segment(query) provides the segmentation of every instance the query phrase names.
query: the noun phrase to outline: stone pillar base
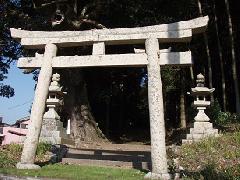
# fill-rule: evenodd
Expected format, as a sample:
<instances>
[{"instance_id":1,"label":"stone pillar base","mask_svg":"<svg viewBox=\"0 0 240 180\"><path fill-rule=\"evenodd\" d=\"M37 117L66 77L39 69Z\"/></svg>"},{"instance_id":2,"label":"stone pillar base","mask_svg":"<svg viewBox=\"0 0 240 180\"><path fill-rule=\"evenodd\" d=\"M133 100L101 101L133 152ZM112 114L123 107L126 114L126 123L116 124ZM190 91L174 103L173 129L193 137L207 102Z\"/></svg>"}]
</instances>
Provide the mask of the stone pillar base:
<instances>
[{"instance_id":1,"label":"stone pillar base","mask_svg":"<svg viewBox=\"0 0 240 180\"><path fill-rule=\"evenodd\" d=\"M61 140L63 136L64 138L65 133L65 129L63 128L63 124L60 120L53 118L44 118L40 136L40 141L52 143L50 144L61 144Z\"/></svg>"},{"instance_id":2,"label":"stone pillar base","mask_svg":"<svg viewBox=\"0 0 240 180\"><path fill-rule=\"evenodd\" d=\"M182 144L190 143L195 142L197 142L205 138L210 137L217 137L218 135L218 129L214 129L212 123L208 122L201 122L197 121L199 122L194 122L194 127L192 128L190 128L190 133L188 134L187 135L186 139L184 139L182 140Z\"/></svg>"},{"instance_id":3,"label":"stone pillar base","mask_svg":"<svg viewBox=\"0 0 240 180\"><path fill-rule=\"evenodd\" d=\"M172 179L176 180L180 178L180 174L177 173L173 175L173 174L166 173L162 174L158 173L148 172L144 177L144 179L155 179L164 180L168 180Z\"/></svg>"},{"instance_id":4,"label":"stone pillar base","mask_svg":"<svg viewBox=\"0 0 240 180\"><path fill-rule=\"evenodd\" d=\"M40 169L42 168L38 165L34 164L23 163L19 162L16 164L16 168L19 169Z\"/></svg>"},{"instance_id":5,"label":"stone pillar base","mask_svg":"<svg viewBox=\"0 0 240 180\"><path fill-rule=\"evenodd\" d=\"M63 128L63 123L59 120L57 120L53 118L44 118L39 141L43 142L47 142L53 144L67 144L75 146L75 141L69 137L71 136L66 134L66 130L67 129Z\"/></svg>"}]
</instances>

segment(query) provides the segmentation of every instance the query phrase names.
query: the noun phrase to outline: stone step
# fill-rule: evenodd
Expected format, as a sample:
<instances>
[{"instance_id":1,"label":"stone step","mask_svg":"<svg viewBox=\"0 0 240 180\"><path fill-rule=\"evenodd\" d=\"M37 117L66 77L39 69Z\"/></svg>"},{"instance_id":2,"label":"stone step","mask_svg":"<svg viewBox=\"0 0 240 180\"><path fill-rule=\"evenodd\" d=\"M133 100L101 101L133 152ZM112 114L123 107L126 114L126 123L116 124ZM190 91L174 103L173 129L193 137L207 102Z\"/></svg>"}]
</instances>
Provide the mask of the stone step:
<instances>
[{"instance_id":1,"label":"stone step","mask_svg":"<svg viewBox=\"0 0 240 180\"><path fill-rule=\"evenodd\" d=\"M194 123L193 127L199 129L203 129L201 128L208 129L213 129L213 127L212 123L208 122L194 122Z\"/></svg>"},{"instance_id":2,"label":"stone step","mask_svg":"<svg viewBox=\"0 0 240 180\"><path fill-rule=\"evenodd\" d=\"M187 135L187 140L196 139L201 139L211 137L217 137L218 133L218 131L214 129L214 130L211 131L211 133L209 132L205 134L203 133L188 134Z\"/></svg>"},{"instance_id":3,"label":"stone step","mask_svg":"<svg viewBox=\"0 0 240 180\"><path fill-rule=\"evenodd\" d=\"M201 139L205 138L204 134L187 134L187 140L197 139Z\"/></svg>"},{"instance_id":4,"label":"stone step","mask_svg":"<svg viewBox=\"0 0 240 180\"><path fill-rule=\"evenodd\" d=\"M98 155L120 155L118 154L129 156L147 157L151 158L150 157L150 151L133 150L115 149L111 149L105 148L107 149L103 149L93 148L95 149L89 148L85 148L79 149L69 148L68 153L71 154L81 154Z\"/></svg>"},{"instance_id":5,"label":"stone step","mask_svg":"<svg viewBox=\"0 0 240 180\"><path fill-rule=\"evenodd\" d=\"M182 144L190 144L194 141L193 140L182 139Z\"/></svg>"},{"instance_id":6,"label":"stone step","mask_svg":"<svg viewBox=\"0 0 240 180\"><path fill-rule=\"evenodd\" d=\"M92 166L110 167L114 167L129 168L142 169L149 170L151 169L151 165L150 161L148 162L144 162L135 160L129 161L111 160L92 159L83 159L67 158L63 158L62 161L62 163L75 164L79 165Z\"/></svg>"},{"instance_id":7,"label":"stone step","mask_svg":"<svg viewBox=\"0 0 240 180\"><path fill-rule=\"evenodd\" d=\"M84 147L80 149L77 149L69 148L65 158L61 159L63 163L76 164L82 165L97 166L103 166L120 167L131 168L144 169L149 170L151 167L151 155L150 151L149 146L138 146L128 145L128 146L119 144L121 145L114 146L108 145L96 147L91 147L91 145L87 147Z\"/></svg>"},{"instance_id":8,"label":"stone step","mask_svg":"<svg viewBox=\"0 0 240 180\"><path fill-rule=\"evenodd\" d=\"M66 158L83 159L89 159L104 160L121 161L143 161L147 162L150 161L150 156L145 154L139 154L139 155L134 153L128 152L109 152L95 151L94 153L85 151L82 153L76 154L68 152L66 156Z\"/></svg>"},{"instance_id":9,"label":"stone step","mask_svg":"<svg viewBox=\"0 0 240 180\"><path fill-rule=\"evenodd\" d=\"M61 144L69 145L74 146L75 146L75 141L67 137L65 138L61 138Z\"/></svg>"},{"instance_id":10,"label":"stone step","mask_svg":"<svg viewBox=\"0 0 240 180\"><path fill-rule=\"evenodd\" d=\"M190 128L190 134L205 134L209 135L216 134L218 133L218 129L208 128L210 129L203 129L205 128L198 129L194 128Z\"/></svg>"}]
</instances>

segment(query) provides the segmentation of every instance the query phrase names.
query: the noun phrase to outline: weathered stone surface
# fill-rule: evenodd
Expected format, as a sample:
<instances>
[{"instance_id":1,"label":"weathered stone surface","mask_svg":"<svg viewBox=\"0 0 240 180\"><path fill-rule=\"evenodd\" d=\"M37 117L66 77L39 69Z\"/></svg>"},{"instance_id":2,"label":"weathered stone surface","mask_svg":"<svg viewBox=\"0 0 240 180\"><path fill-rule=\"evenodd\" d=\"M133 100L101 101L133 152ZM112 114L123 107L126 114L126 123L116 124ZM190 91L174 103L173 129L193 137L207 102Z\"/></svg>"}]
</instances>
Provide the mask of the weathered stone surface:
<instances>
[{"instance_id":1,"label":"weathered stone surface","mask_svg":"<svg viewBox=\"0 0 240 180\"><path fill-rule=\"evenodd\" d=\"M214 129L212 125L212 123L208 122L194 122L194 127L192 128L190 128L190 134L187 134L187 135L186 139L183 139L182 142L183 144L188 143L197 142L205 138L212 137L218 137L218 129Z\"/></svg>"},{"instance_id":2,"label":"weathered stone surface","mask_svg":"<svg viewBox=\"0 0 240 180\"><path fill-rule=\"evenodd\" d=\"M76 46L89 44L93 44L95 42L103 41L107 44L132 44L143 43L148 38L153 36L157 38L162 42L189 42L191 39L192 33L199 33L203 32L206 28L208 22L208 18L207 16L188 21L184 21L170 24L166 24L151 26L132 28L103 29L101 30L91 30L79 32L74 31L48 32L36 31L32 32L21 30L15 29L11 29L11 36L17 39L21 38L21 44L27 48L43 48L45 44L51 43L56 44L61 47Z\"/></svg>"},{"instance_id":3,"label":"weathered stone surface","mask_svg":"<svg viewBox=\"0 0 240 180\"><path fill-rule=\"evenodd\" d=\"M94 55L104 55L105 53L105 43L103 42L96 42L93 44L93 48L92 53Z\"/></svg>"},{"instance_id":4,"label":"weathered stone surface","mask_svg":"<svg viewBox=\"0 0 240 180\"><path fill-rule=\"evenodd\" d=\"M69 138L66 133L66 129L64 127L63 129L63 124L60 120L53 118L44 118L43 121L42 129L41 130L40 141L52 143L50 144L59 144L63 143L62 139L67 139Z\"/></svg>"},{"instance_id":5,"label":"weathered stone surface","mask_svg":"<svg viewBox=\"0 0 240 180\"><path fill-rule=\"evenodd\" d=\"M60 117L57 113L54 108L49 108L49 110L44 114L44 118L47 119L61 120L60 119Z\"/></svg>"},{"instance_id":6,"label":"weathered stone surface","mask_svg":"<svg viewBox=\"0 0 240 180\"><path fill-rule=\"evenodd\" d=\"M182 144L189 144L193 143L193 140L183 139L182 140Z\"/></svg>"},{"instance_id":7,"label":"weathered stone surface","mask_svg":"<svg viewBox=\"0 0 240 180\"><path fill-rule=\"evenodd\" d=\"M13 38L40 38L59 37L65 37L86 36L90 36L94 34L99 35L105 35L103 34L112 35L124 34L139 33L157 32L156 31L162 32L171 31L186 30L193 29L193 33L201 33L205 31L209 19L207 15L205 17L201 17L186 21L182 21L174 23L168 24L163 24L150 26L131 28L126 28L106 29L98 30L76 31L59 31L61 32L55 31L48 32L46 31L28 31L11 28L11 34Z\"/></svg>"},{"instance_id":8,"label":"weathered stone surface","mask_svg":"<svg viewBox=\"0 0 240 180\"><path fill-rule=\"evenodd\" d=\"M149 172L143 177L146 179L153 179L164 180L168 180L172 179L172 177L169 173L163 174L157 173Z\"/></svg>"},{"instance_id":9,"label":"weathered stone surface","mask_svg":"<svg viewBox=\"0 0 240 180\"><path fill-rule=\"evenodd\" d=\"M194 118L195 121L198 122L207 122L211 119L205 114L204 109L202 109L198 108L198 112L196 116Z\"/></svg>"},{"instance_id":10,"label":"weathered stone surface","mask_svg":"<svg viewBox=\"0 0 240 180\"><path fill-rule=\"evenodd\" d=\"M59 130L59 128L60 126L61 128L63 123L56 119L52 118L44 118L44 120L42 126L43 126L47 127L45 129L49 131L55 131Z\"/></svg>"},{"instance_id":11,"label":"weathered stone surface","mask_svg":"<svg viewBox=\"0 0 240 180\"><path fill-rule=\"evenodd\" d=\"M17 162L16 168L19 169L40 169L41 167L35 164L21 163L20 161L18 164Z\"/></svg>"},{"instance_id":12,"label":"weathered stone surface","mask_svg":"<svg viewBox=\"0 0 240 180\"><path fill-rule=\"evenodd\" d=\"M207 133L208 134L212 134L216 132L215 129L206 129L200 128L202 129L191 128L190 130L190 134L202 134Z\"/></svg>"},{"instance_id":13,"label":"weathered stone surface","mask_svg":"<svg viewBox=\"0 0 240 180\"><path fill-rule=\"evenodd\" d=\"M151 178L153 174L168 174L167 157L166 153L165 136L164 110L162 92L162 84L160 72L160 67L158 59L159 46L157 38L151 38L147 39L145 44L146 48L146 52L148 56L148 61L149 63L147 67L148 71L148 93L149 107L150 121L151 143L152 170Z\"/></svg>"},{"instance_id":14,"label":"weathered stone surface","mask_svg":"<svg viewBox=\"0 0 240 180\"><path fill-rule=\"evenodd\" d=\"M181 52L173 52L161 51L160 49L160 53L159 64L162 66L166 65L169 66L188 66L192 65L192 56L191 51Z\"/></svg>"},{"instance_id":15,"label":"weathered stone surface","mask_svg":"<svg viewBox=\"0 0 240 180\"><path fill-rule=\"evenodd\" d=\"M199 129L203 128L206 129L212 129L213 127L212 123L208 122L194 122L194 128Z\"/></svg>"},{"instance_id":16,"label":"weathered stone surface","mask_svg":"<svg viewBox=\"0 0 240 180\"><path fill-rule=\"evenodd\" d=\"M203 126L199 127L194 126L194 128L190 128L190 134L197 134L201 133L205 134L203 133L208 134L213 134L217 132L218 132L218 130L213 128L211 123L210 122L211 126L212 127L207 127L207 128Z\"/></svg>"},{"instance_id":17,"label":"weathered stone surface","mask_svg":"<svg viewBox=\"0 0 240 180\"><path fill-rule=\"evenodd\" d=\"M34 101L32 107L30 119L31 123L28 131L27 138L25 141L21 158L21 164L34 164L35 156L40 133L42 124L43 116L43 115L45 111L45 104L48 94L48 90L52 74L52 64L51 66L52 58L56 55L57 49L55 45L51 44L47 44L45 50L43 63L40 72L38 79L38 83L36 88L35 93Z\"/></svg>"},{"instance_id":18,"label":"weathered stone surface","mask_svg":"<svg viewBox=\"0 0 240 180\"><path fill-rule=\"evenodd\" d=\"M95 42L100 42L104 41L106 45L125 44L142 44L148 38L153 35L160 39L162 43L171 42L187 42L191 41L192 34L192 30L182 30L180 31L158 32L151 33L131 34L107 35L98 35L86 36L64 37L60 37L52 38L54 37L44 38L22 38L21 40L21 44L26 47L24 48L35 49L44 48L44 45L48 43L52 43L57 45L60 47L68 47L86 45L92 45L94 41Z\"/></svg>"},{"instance_id":19,"label":"weathered stone surface","mask_svg":"<svg viewBox=\"0 0 240 180\"><path fill-rule=\"evenodd\" d=\"M195 133L187 134L187 140L192 140L201 139L209 137L213 137L211 136L215 137L215 133L216 134L219 132L215 130L217 129L212 129L214 130L209 131L211 130L207 131L203 132L205 133Z\"/></svg>"},{"instance_id":20,"label":"weathered stone surface","mask_svg":"<svg viewBox=\"0 0 240 180\"><path fill-rule=\"evenodd\" d=\"M144 43L145 40L153 36L160 40L160 42L187 42L191 41L192 33L193 32L189 29L189 30L170 31L162 32L154 31L156 32L150 32L136 33L136 32L129 34L131 33L125 34L115 34L113 35L109 34L103 35L99 35L98 40L99 41L105 41L107 45L122 44L133 44Z\"/></svg>"},{"instance_id":21,"label":"weathered stone surface","mask_svg":"<svg viewBox=\"0 0 240 180\"><path fill-rule=\"evenodd\" d=\"M147 55L144 53L139 53L137 54L129 54L107 55L103 55L81 56L61 56L53 58L52 63L52 67L55 68L68 68L86 67L99 66L144 66L148 64ZM188 66L192 64L191 55L191 51L186 51L188 52L166 52L160 53L160 56L159 61L160 65L177 66ZM40 68L42 64L42 58L31 57L27 57L25 58L20 58L18 61L18 67L21 68Z\"/></svg>"}]
</instances>

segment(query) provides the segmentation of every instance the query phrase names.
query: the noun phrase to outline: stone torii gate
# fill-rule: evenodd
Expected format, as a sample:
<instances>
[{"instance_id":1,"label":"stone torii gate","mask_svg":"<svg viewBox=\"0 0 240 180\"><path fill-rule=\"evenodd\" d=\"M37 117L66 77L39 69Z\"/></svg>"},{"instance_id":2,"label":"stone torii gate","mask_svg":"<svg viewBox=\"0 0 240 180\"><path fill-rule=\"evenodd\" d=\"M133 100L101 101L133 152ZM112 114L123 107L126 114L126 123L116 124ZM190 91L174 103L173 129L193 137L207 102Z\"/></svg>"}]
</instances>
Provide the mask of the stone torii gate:
<instances>
[{"instance_id":1,"label":"stone torii gate","mask_svg":"<svg viewBox=\"0 0 240 180\"><path fill-rule=\"evenodd\" d=\"M202 33L207 29L208 17L202 17L191 20L179 22L175 23L133 28L124 28L95 30L79 31L65 31L55 32L33 31L28 31L17 29L11 29L11 33L12 37L20 41L25 48L32 49L41 49L45 48L44 54L36 57L23 57L18 60L18 68L41 68L36 89L30 117L31 123L24 146L20 163L17 164L17 168L24 169L40 168L34 163L36 152L37 144L39 140L44 113L53 69L62 68L79 68L97 66L147 66L148 74L148 87L149 109L150 118L151 148L152 172L146 175L148 178L162 178L169 179L166 151L165 138L165 128L162 89L162 84L160 70L160 66L168 65L169 66L189 66L192 64L190 51L184 52L172 52L159 50L159 43L190 42L193 34ZM125 54L105 54L105 45L124 45L126 44L145 44L145 50L139 53ZM57 56L57 47L65 47L82 46L85 45L93 45L92 55L84 56Z\"/></svg>"}]
</instances>

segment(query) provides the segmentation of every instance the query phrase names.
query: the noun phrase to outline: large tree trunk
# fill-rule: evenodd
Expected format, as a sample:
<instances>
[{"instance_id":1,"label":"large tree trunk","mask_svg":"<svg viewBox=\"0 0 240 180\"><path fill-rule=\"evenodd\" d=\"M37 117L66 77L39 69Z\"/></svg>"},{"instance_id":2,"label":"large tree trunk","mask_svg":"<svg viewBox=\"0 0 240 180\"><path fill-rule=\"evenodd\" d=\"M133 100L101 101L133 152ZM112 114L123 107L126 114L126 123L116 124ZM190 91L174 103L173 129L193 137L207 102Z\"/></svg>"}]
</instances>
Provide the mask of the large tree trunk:
<instances>
[{"instance_id":1,"label":"large tree trunk","mask_svg":"<svg viewBox=\"0 0 240 180\"><path fill-rule=\"evenodd\" d=\"M235 92L236 112L239 113L240 113L240 102L239 87L237 75L236 57L235 53L235 49L233 33L233 29L231 16L230 11L229 2L230 1L226 0L225 1L226 10L228 18L229 34L231 50L232 62L232 69L234 85Z\"/></svg>"},{"instance_id":2,"label":"large tree trunk","mask_svg":"<svg viewBox=\"0 0 240 180\"><path fill-rule=\"evenodd\" d=\"M212 74L211 59L210 52L209 48L208 41L207 33L205 31L203 35L204 37L204 42L206 50L207 56L208 71L208 75L209 87L212 88L213 88L212 78ZM202 6L200 0L197 0L199 12L200 16L203 16L202 10ZM211 94L211 100L213 103L214 99L213 94Z\"/></svg>"},{"instance_id":3,"label":"large tree trunk","mask_svg":"<svg viewBox=\"0 0 240 180\"><path fill-rule=\"evenodd\" d=\"M216 38L217 42L217 45L218 49L219 59L221 71L221 75L222 91L222 96L223 104L222 108L223 106L223 111L226 111L226 86L225 79L224 64L223 59L222 48L219 37L219 31L217 21L218 21L216 13L216 8L215 1L213 0L212 5L213 3L212 11L213 9L214 19L214 23L217 39Z\"/></svg>"},{"instance_id":4,"label":"large tree trunk","mask_svg":"<svg viewBox=\"0 0 240 180\"><path fill-rule=\"evenodd\" d=\"M99 128L91 112L89 103L88 99L86 83L85 83L83 75L83 71L78 69L73 69L75 70L70 70L66 71L63 73L64 79L63 84L66 89L67 93L67 94L64 101L65 101L64 109L65 115L65 119L70 119L71 125L71 137L76 140L75 141L77 145L79 145L84 142L84 143L91 142L101 142L106 140L105 137L102 132Z\"/></svg>"}]
</instances>

